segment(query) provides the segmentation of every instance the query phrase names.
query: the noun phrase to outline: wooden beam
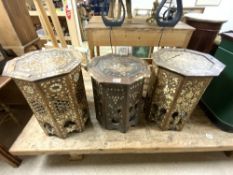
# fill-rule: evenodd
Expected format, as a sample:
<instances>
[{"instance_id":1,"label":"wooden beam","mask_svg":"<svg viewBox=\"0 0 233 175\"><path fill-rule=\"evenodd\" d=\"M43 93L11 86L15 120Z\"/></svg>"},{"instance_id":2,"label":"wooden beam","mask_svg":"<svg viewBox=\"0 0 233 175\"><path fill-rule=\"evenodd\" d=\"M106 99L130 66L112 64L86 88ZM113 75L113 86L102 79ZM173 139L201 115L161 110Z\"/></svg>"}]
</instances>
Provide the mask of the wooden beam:
<instances>
[{"instance_id":1,"label":"wooden beam","mask_svg":"<svg viewBox=\"0 0 233 175\"><path fill-rule=\"evenodd\" d=\"M47 15L40 1L41 0L33 0L33 1L38 12L41 17L40 19L41 19L44 21L42 22L48 33L48 35L52 42L54 46L54 47L58 47L58 44L55 36L51 25L48 17L47 16Z\"/></svg>"},{"instance_id":2,"label":"wooden beam","mask_svg":"<svg viewBox=\"0 0 233 175\"><path fill-rule=\"evenodd\" d=\"M62 47L66 48L67 46L66 41L64 37L63 33L58 17L56 13L56 10L52 1L53 0L45 0L47 6L52 20L54 26L57 33L57 37L58 36L61 43Z\"/></svg>"},{"instance_id":3,"label":"wooden beam","mask_svg":"<svg viewBox=\"0 0 233 175\"><path fill-rule=\"evenodd\" d=\"M82 45L82 41L81 37L80 28L78 20L78 16L76 4L76 0L65 0L63 5L65 8L66 14L66 18L69 31L69 32L71 39L72 45L75 47L81 47Z\"/></svg>"},{"instance_id":4,"label":"wooden beam","mask_svg":"<svg viewBox=\"0 0 233 175\"><path fill-rule=\"evenodd\" d=\"M22 160L17 157L14 156L8 152L6 148L2 145L0 145L0 157L5 161L14 167L18 167L21 163Z\"/></svg>"}]
</instances>

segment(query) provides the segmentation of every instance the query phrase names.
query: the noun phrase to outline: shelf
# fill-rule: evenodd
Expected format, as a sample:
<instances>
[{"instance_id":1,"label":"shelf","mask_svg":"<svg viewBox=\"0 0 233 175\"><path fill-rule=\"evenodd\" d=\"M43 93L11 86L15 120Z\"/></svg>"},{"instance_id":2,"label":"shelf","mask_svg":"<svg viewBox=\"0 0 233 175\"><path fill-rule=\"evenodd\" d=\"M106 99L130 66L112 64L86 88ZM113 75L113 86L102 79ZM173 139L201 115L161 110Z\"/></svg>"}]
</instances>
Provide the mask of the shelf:
<instances>
[{"instance_id":1,"label":"shelf","mask_svg":"<svg viewBox=\"0 0 233 175\"><path fill-rule=\"evenodd\" d=\"M56 12L59 17L65 17L66 15L64 11L58 11ZM39 16L39 13L36 11L29 11L30 16ZM50 16L49 12L46 12L48 16Z\"/></svg>"},{"instance_id":2,"label":"shelf","mask_svg":"<svg viewBox=\"0 0 233 175\"><path fill-rule=\"evenodd\" d=\"M41 40L49 40L51 39L47 36L39 36ZM67 41L71 41L71 37L69 36L64 36L65 40ZM58 40L59 40L57 36L56 38Z\"/></svg>"},{"instance_id":3,"label":"shelf","mask_svg":"<svg viewBox=\"0 0 233 175\"><path fill-rule=\"evenodd\" d=\"M222 151L233 151L233 138L231 133L227 133L216 128L209 120L201 109L197 107L192 115L191 120L189 120L182 131L162 131L153 123L149 123L143 120L140 122L139 126L133 127L125 134L118 131L104 129L100 126L95 117L93 96L90 76L88 74L84 69L83 71L84 81L90 110L91 118L84 132L80 133L71 134L68 138L64 139L46 136L33 115L31 119L10 149L10 152L16 155L31 155L54 154L95 154L118 153L150 153L173 152L199 152Z\"/></svg>"}]
</instances>

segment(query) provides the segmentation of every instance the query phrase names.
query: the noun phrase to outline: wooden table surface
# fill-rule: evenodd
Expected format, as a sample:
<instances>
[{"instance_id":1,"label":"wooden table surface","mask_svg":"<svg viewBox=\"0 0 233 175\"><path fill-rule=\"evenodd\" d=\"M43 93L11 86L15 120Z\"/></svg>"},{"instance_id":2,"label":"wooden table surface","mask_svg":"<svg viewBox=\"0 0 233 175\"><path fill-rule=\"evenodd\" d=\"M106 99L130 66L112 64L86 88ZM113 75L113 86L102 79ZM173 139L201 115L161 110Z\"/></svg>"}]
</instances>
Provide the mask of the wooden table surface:
<instances>
[{"instance_id":1,"label":"wooden table surface","mask_svg":"<svg viewBox=\"0 0 233 175\"><path fill-rule=\"evenodd\" d=\"M148 123L142 119L139 125L129 129L129 131L125 134L115 130L108 130L101 128L101 127L95 118L94 105L90 78L87 72L83 71L86 89L91 115L91 119L84 132L71 134L68 138L62 139L55 137L50 137L45 135L35 118L33 116L10 149L10 152L16 155L30 155L53 154L93 154L116 153L149 153L172 152L192 152L225 151L233 151L233 137L231 133L227 133L216 128L209 120L201 109L197 107L192 116L181 132L177 131L162 131L153 123Z\"/></svg>"},{"instance_id":2,"label":"wooden table surface","mask_svg":"<svg viewBox=\"0 0 233 175\"><path fill-rule=\"evenodd\" d=\"M193 32L196 29L180 21L176 26L172 27L160 27L156 25L150 25L146 23L146 18L134 18L130 20L126 19L124 23L121 27L115 27L110 30L110 28L104 25L100 16L93 16L90 21L86 28L87 34L87 38L90 51L91 55L91 58L95 56L94 49L95 45L97 48L97 55L99 55L99 46L110 46L112 43L112 46L148 46L152 47L157 46L162 46L177 47L186 48L188 44ZM110 34L111 36L111 44L110 41Z\"/></svg>"},{"instance_id":3,"label":"wooden table surface","mask_svg":"<svg viewBox=\"0 0 233 175\"><path fill-rule=\"evenodd\" d=\"M146 29L144 30L151 29L162 29L162 27L158 27L160 26L154 24L152 25L148 24L145 17L136 17L132 19L127 19L126 17L125 21L121 27L115 27L113 28L120 29ZM102 21L102 18L99 16L93 16L90 21L86 28L87 30L92 29L109 29L109 27L106 27ZM166 29L170 29L172 30L177 29L184 30L182 29L189 30L194 30L196 29L191 26L190 26L185 23L180 21L176 26L172 27L165 27Z\"/></svg>"}]
</instances>

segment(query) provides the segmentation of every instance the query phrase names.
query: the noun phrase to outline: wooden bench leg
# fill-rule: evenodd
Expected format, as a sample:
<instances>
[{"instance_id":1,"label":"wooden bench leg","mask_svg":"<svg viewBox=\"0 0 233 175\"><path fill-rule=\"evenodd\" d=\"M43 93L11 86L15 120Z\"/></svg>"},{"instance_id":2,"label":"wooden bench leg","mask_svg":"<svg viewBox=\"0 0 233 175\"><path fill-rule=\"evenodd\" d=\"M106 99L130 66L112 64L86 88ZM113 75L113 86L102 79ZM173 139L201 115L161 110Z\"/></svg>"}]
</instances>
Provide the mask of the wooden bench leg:
<instances>
[{"instance_id":1,"label":"wooden bench leg","mask_svg":"<svg viewBox=\"0 0 233 175\"><path fill-rule=\"evenodd\" d=\"M0 146L0 157L8 163L14 167L18 167L21 163L23 161L19 158L15 156L14 156L8 152L6 148L4 148L1 144Z\"/></svg>"},{"instance_id":2,"label":"wooden bench leg","mask_svg":"<svg viewBox=\"0 0 233 175\"><path fill-rule=\"evenodd\" d=\"M73 161L81 161L84 157L84 155L72 153L68 154L70 155L70 160Z\"/></svg>"},{"instance_id":3,"label":"wooden bench leg","mask_svg":"<svg viewBox=\"0 0 233 175\"><path fill-rule=\"evenodd\" d=\"M233 151L224 151L224 153L227 157L231 157L233 155Z\"/></svg>"},{"instance_id":4,"label":"wooden bench leg","mask_svg":"<svg viewBox=\"0 0 233 175\"><path fill-rule=\"evenodd\" d=\"M95 57L95 50L93 45L89 44L90 55L90 59L93 59L91 58Z\"/></svg>"},{"instance_id":5,"label":"wooden bench leg","mask_svg":"<svg viewBox=\"0 0 233 175\"><path fill-rule=\"evenodd\" d=\"M98 46L96 46L97 54L97 56L100 56L100 47Z\"/></svg>"}]
</instances>

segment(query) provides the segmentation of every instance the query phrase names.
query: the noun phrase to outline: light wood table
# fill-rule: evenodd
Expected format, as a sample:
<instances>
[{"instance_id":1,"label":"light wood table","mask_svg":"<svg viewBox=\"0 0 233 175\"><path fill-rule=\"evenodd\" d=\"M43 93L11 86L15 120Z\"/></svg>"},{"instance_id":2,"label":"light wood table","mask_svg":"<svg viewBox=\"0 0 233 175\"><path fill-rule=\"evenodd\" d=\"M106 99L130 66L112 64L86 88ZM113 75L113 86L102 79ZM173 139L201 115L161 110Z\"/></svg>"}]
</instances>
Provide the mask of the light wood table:
<instances>
[{"instance_id":1,"label":"light wood table","mask_svg":"<svg viewBox=\"0 0 233 175\"><path fill-rule=\"evenodd\" d=\"M54 154L69 154L73 156L76 155L90 154L125 153L141 153L184 152L199 152L222 151L233 151L233 138L231 133L227 133L218 129L211 123L202 110L198 107L193 113L190 121L185 126L181 132L175 131L162 131L153 123L149 123L143 120L142 120L138 126L129 129L129 131L125 134L118 131L104 129L100 126L95 117L94 106L91 84L91 80L87 72L83 71L84 79L91 116L91 120L87 126L84 132L72 134L67 139L62 139L55 137L46 136L36 120L33 116L20 135L9 150L15 155L31 155Z\"/></svg>"},{"instance_id":2,"label":"light wood table","mask_svg":"<svg viewBox=\"0 0 233 175\"><path fill-rule=\"evenodd\" d=\"M110 41L110 36L111 34L112 46L148 46L152 47L157 46L164 46L175 47L186 48L188 44L193 32L196 29L180 21L175 27L167 27L163 28L155 25L148 25L145 18L134 18L130 20L127 19L121 27L112 28L112 30L110 33L110 28L106 27L102 22L102 18L98 16L91 17L91 19L87 27L86 26L88 44L89 46L91 59L95 56L94 49L95 45L97 48L97 54L99 57L99 46L111 46Z\"/></svg>"}]
</instances>

